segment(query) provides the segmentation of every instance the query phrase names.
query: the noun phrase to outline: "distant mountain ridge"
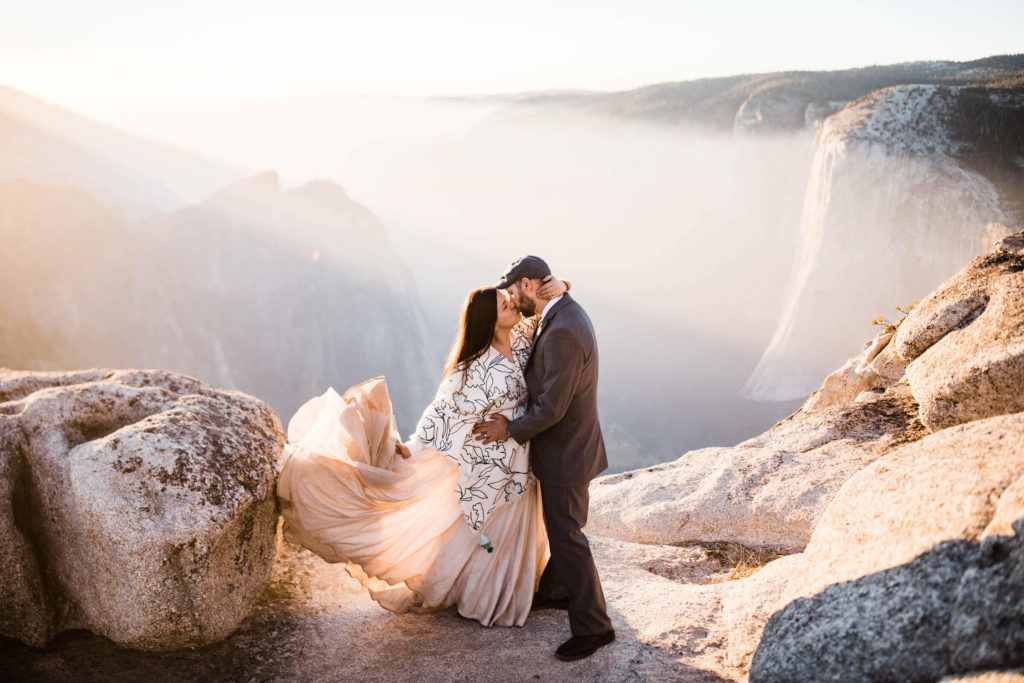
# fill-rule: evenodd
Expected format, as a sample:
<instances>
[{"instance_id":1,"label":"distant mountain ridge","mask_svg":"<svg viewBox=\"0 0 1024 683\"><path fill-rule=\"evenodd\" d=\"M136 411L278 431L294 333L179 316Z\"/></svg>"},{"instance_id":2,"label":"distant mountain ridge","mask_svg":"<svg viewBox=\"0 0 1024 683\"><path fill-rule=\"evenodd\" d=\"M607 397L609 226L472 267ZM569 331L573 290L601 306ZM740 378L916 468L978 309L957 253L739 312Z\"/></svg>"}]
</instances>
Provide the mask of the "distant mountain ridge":
<instances>
[{"instance_id":1,"label":"distant mountain ridge","mask_svg":"<svg viewBox=\"0 0 1024 683\"><path fill-rule=\"evenodd\" d=\"M266 173L241 181L192 206L132 222L77 188L44 186L25 180L0 182L0 285L9 295L0 300L0 365L26 369L113 366L171 367L226 388L261 392L285 420L304 402L333 385L338 391L376 375L387 375L402 429L409 431L434 388L442 353L429 345L412 275L393 251L383 225L330 181L315 181L297 189L282 192L276 174Z\"/></svg>"},{"instance_id":2,"label":"distant mountain ridge","mask_svg":"<svg viewBox=\"0 0 1024 683\"><path fill-rule=\"evenodd\" d=\"M24 179L46 185L82 187L100 201L139 213L148 210L171 210L194 202L217 189L241 177L241 172L230 167L166 145L145 140L99 123L6 86L0 85L0 181Z\"/></svg>"},{"instance_id":3,"label":"distant mountain ridge","mask_svg":"<svg viewBox=\"0 0 1024 683\"><path fill-rule=\"evenodd\" d=\"M412 274L390 244L387 232L376 216L332 181L319 179L285 191L275 171L244 177L239 171L173 148L129 135L7 87L0 86L0 284L0 364L18 368L168 366L231 388L264 394L285 420L300 404L334 385L340 390L376 375L387 374L402 428L407 430L433 392L443 353L429 344Z\"/></svg>"},{"instance_id":4,"label":"distant mountain ridge","mask_svg":"<svg viewBox=\"0 0 1024 683\"><path fill-rule=\"evenodd\" d=\"M693 124L721 131L796 131L815 121L806 119L809 112L819 120L850 102L881 88L910 84L939 84L991 88L1024 88L1024 54L994 56L966 62L944 61L926 61L874 66L832 71L794 71L748 74L653 84L613 93L577 95L565 91L557 97L542 95L521 97L514 101L518 106L566 106L588 112L668 124Z\"/></svg>"}]
</instances>

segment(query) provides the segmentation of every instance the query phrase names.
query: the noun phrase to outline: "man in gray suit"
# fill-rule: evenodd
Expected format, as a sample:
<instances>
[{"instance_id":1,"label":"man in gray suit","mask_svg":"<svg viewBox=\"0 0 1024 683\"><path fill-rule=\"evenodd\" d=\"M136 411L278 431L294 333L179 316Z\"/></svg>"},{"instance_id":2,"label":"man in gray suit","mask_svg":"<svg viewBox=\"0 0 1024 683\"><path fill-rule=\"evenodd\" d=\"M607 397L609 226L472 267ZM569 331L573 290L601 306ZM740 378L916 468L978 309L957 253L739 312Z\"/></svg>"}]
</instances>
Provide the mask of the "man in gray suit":
<instances>
[{"instance_id":1,"label":"man in gray suit","mask_svg":"<svg viewBox=\"0 0 1024 683\"><path fill-rule=\"evenodd\" d=\"M556 608L568 609L572 637L556 650L556 656L566 661L584 658L614 640L615 634L607 614L605 600L588 541L582 531L587 521L590 481L608 466L597 410L598 352L593 326L584 309L567 294L547 302L536 297L544 278L552 274L546 263L536 256L526 256L511 264L496 287L508 290L513 303L523 315L541 314L525 376L530 399L527 413L511 422L500 415L473 428L478 440L488 443L513 437L520 445L530 441L530 463L541 485L542 502L551 555L534 598L533 609Z\"/></svg>"}]
</instances>

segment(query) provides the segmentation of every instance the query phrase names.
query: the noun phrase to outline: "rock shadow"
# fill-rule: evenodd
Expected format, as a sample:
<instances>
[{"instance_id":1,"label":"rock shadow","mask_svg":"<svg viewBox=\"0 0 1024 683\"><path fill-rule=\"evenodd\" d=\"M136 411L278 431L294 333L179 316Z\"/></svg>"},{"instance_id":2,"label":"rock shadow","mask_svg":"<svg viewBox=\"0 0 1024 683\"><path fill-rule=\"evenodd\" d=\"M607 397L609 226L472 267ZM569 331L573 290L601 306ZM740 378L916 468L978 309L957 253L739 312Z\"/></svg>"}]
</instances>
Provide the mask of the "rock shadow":
<instances>
[{"instance_id":1,"label":"rock shadow","mask_svg":"<svg viewBox=\"0 0 1024 683\"><path fill-rule=\"evenodd\" d=\"M935 681L945 676L985 670L1008 669L1024 665L1024 517L1013 523L1015 536L991 536L981 541L953 540L938 544L906 563L849 582L833 584L810 598L797 599L775 613L767 623L751 665L749 681Z\"/></svg>"}]
</instances>

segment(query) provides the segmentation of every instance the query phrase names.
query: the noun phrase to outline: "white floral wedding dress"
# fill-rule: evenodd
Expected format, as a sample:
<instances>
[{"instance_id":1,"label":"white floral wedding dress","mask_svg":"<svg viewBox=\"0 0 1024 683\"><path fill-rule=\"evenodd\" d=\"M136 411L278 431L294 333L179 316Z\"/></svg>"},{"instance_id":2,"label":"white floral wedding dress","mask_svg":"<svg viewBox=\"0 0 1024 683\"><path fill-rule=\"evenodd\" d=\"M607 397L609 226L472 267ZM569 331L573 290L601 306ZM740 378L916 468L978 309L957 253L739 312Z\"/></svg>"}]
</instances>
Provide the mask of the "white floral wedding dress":
<instances>
[{"instance_id":1,"label":"white floral wedding dress","mask_svg":"<svg viewBox=\"0 0 1024 683\"><path fill-rule=\"evenodd\" d=\"M499 413L513 420L525 411L527 396L523 374L537 317L524 319L512 330L513 361L491 347L462 373L459 369L443 382L407 444L413 454L407 460L395 453L396 428L384 378L374 378L339 395L333 388L305 403L288 422L288 442L282 460L278 488L287 539L308 548L330 562L345 562L349 573L359 579L381 605L395 611L426 611L456 605L459 613L487 625L523 625L529 613L532 597L548 556L538 484L528 467L528 448L510 439L485 446L471 438L472 425Z\"/></svg>"}]
</instances>

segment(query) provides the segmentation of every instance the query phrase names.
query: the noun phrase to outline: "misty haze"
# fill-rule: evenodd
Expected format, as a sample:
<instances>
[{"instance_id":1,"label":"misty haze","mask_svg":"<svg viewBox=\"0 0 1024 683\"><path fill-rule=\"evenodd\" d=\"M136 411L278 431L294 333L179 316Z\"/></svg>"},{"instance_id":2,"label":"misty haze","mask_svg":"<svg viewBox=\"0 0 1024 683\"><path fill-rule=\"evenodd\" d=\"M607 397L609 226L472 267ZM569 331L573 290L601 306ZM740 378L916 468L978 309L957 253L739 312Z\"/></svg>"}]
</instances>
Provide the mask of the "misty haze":
<instances>
[{"instance_id":1,"label":"misty haze","mask_svg":"<svg viewBox=\"0 0 1024 683\"><path fill-rule=\"evenodd\" d=\"M526 253L542 254L591 311L602 349L601 407L614 470L663 461L691 448L736 441L769 425L793 406L742 401L737 394L771 335L797 239L796 229L812 140L806 136L749 139L686 128L623 121L556 109L504 110L485 105L343 98L337 105L355 125L350 133L325 119L317 129L292 102L298 121L285 125L274 113L256 108L225 141L251 148L253 139L274 141L264 156L297 186L320 174L342 179L345 194L377 217L390 246L367 251L337 214L338 228L313 235L291 219L256 229L268 219L258 181L249 182L247 194L210 190L211 195L234 198L230 211L223 200L203 198L196 208L181 207L162 219L137 219L124 229L138 238L147 261L158 256L162 267L139 266L134 282L114 291L134 293L149 323L135 325L134 345L116 356L97 338L95 356L79 351L78 364L137 365L172 368L266 397L281 415L291 414L304 399L332 385L339 389L379 373L389 377L402 431L408 431L432 395L466 292L495 281L509 260ZM391 325L371 333L373 322L352 311L393 310L385 295L403 280L407 263L414 276L406 291L422 310L389 318ZM326 289L316 285L316 275L299 276L287 259L318 252L318 270L337 268L342 280L361 264L360 284ZM251 227L220 248L223 233L198 210L216 204L221 222L230 216ZM228 298L222 313L205 297L180 307L160 294L186 297L194 285ZM188 333L177 343L144 342L146 329L168 326ZM268 239L279 245L232 275L235 259ZM211 261L200 269L166 255L200 248ZM241 314L253 325L247 339L232 343ZM424 117L440 124L416 140L411 132ZM296 334L304 325L328 326L330 335ZM342 362L365 347L379 349L360 363ZM45 367L49 359L19 358L26 367ZM395 355L380 355L382 336ZM212 149L214 157L227 158L232 149ZM353 158L366 167L365 174L351 167ZM173 234L178 247L160 247ZM328 325L331 311L347 312ZM251 276L253 284L230 293Z\"/></svg>"},{"instance_id":2,"label":"misty haze","mask_svg":"<svg viewBox=\"0 0 1024 683\"><path fill-rule=\"evenodd\" d=\"M38 222L35 240L21 240L5 257L21 264L88 258L104 277L61 268L31 296L8 302L8 320L24 317L26 324L6 332L5 365L43 369L76 365L167 367L265 397L280 415L289 415L311 396L383 373L388 378L401 430L407 434L434 391L466 292L493 283L509 261L526 253L542 255L590 311L601 343L600 407L614 471L665 461L694 448L740 442L789 414L859 342L872 336L871 318L922 296L955 264L984 249L985 226L1007 219L988 180L962 172L941 150L954 144L936 122L936 148L923 157L848 151L832 141L858 135L856 107L802 93L797 118L765 95L751 95L732 116L704 112L682 83L677 99L692 110L681 117L665 93L637 91L627 98L582 92L519 97L426 99L329 96L269 100L168 114L135 112L120 122L136 138L7 89L2 100L5 124L15 133L1 175L41 185L5 187L6 213ZM46 209L66 184L85 186L97 203L92 238ZM836 304L860 276L878 295L859 299L859 318ZM910 101L928 115L956 104L930 93ZM903 179L885 192L850 190L884 174ZM855 70L848 80L851 94L875 84ZM48 230L70 233L44 247ZM29 269L21 288L46 271Z\"/></svg>"}]
</instances>

